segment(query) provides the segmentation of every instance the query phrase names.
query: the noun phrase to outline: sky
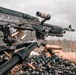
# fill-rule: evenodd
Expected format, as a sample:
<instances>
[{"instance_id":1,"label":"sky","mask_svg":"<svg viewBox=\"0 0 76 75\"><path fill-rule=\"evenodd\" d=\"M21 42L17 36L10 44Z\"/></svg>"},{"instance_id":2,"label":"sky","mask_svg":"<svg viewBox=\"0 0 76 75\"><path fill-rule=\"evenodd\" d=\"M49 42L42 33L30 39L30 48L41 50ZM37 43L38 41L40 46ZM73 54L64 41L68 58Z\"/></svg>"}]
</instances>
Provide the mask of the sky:
<instances>
[{"instance_id":1,"label":"sky","mask_svg":"<svg viewBox=\"0 0 76 75\"><path fill-rule=\"evenodd\" d=\"M75 22L76 18L76 0L0 0L0 6L3 7L18 11L25 13L27 13L31 15L36 16L36 12L39 11L46 13L51 15L51 20L47 21L47 23L58 25L64 27L69 27L67 26L71 24L73 28L75 28L76 31L76 20ZM67 32L64 36L64 37L58 39L63 39L64 38L69 39L76 40L76 32ZM48 40L50 38L49 36Z\"/></svg>"}]
</instances>

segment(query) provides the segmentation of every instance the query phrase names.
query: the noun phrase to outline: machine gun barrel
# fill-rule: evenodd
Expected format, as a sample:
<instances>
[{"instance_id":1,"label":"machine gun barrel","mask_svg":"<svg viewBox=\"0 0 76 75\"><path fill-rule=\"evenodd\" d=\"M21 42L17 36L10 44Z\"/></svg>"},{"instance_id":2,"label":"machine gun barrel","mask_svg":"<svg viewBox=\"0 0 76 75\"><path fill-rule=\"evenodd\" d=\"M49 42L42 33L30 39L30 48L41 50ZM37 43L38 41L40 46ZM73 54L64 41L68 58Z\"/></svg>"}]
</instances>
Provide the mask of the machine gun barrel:
<instances>
[{"instance_id":1,"label":"machine gun barrel","mask_svg":"<svg viewBox=\"0 0 76 75\"><path fill-rule=\"evenodd\" d=\"M22 63L24 59L28 58L27 57L33 49L37 47L37 42L35 42L31 44L27 47L15 53L11 59L2 65L0 67L0 75L4 75L5 74L12 68L17 64L20 63Z\"/></svg>"}]
</instances>

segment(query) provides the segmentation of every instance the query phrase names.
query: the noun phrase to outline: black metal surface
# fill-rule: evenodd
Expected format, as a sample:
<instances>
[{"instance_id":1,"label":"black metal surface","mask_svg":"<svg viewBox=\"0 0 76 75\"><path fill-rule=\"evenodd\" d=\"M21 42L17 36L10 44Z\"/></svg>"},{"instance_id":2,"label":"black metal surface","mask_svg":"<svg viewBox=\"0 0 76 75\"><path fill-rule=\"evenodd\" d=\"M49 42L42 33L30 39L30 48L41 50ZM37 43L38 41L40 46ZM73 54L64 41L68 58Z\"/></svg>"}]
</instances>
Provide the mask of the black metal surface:
<instances>
[{"instance_id":1,"label":"black metal surface","mask_svg":"<svg viewBox=\"0 0 76 75\"><path fill-rule=\"evenodd\" d=\"M13 67L17 64L20 59L18 56L16 56L14 57L8 61L4 63L4 64L0 66L0 75L3 75L7 73L5 72L7 72Z\"/></svg>"},{"instance_id":2,"label":"black metal surface","mask_svg":"<svg viewBox=\"0 0 76 75\"><path fill-rule=\"evenodd\" d=\"M20 62L23 62L24 59L27 58L27 57L33 49L37 47L38 46L37 42L33 42L35 43L32 43L27 47L26 48L19 51L13 54L13 58L15 56L19 56L20 58Z\"/></svg>"},{"instance_id":3,"label":"black metal surface","mask_svg":"<svg viewBox=\"0 0 76 75\"><path fill-rule=\"evenodd\" d=\"M35 42L31 44L26 48L22 49L13 55L13 57L8 61L4 64L0 66L1 71L0 69L0 75L4 75L5 74L12 68L17 64L23 62L23 61L30 53L33 49L37 47L37 42Z\"/></svg>"},{"instance_id":4,"label":"black metal surface","mask_svg":"<svg viewBox=\"0 0 76 75\"><path fill-rule=\"evenodd\" d=\"M20 48L29 46L31 43L30 43L24 42L26 43L16 44L18 45L4 47L3 49L0 49L0 54L4 54L4 51L10 52Z\"/></svg>"}]
</instances>

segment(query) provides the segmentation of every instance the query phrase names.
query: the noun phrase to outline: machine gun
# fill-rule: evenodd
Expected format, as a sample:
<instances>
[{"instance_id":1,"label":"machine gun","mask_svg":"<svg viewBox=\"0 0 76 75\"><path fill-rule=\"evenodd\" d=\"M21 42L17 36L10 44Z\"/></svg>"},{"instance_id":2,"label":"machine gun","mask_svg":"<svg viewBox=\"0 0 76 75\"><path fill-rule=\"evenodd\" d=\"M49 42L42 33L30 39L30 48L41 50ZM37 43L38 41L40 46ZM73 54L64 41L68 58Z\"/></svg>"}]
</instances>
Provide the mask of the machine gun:
<instances>
[{"instance_id":1,"label":"machine gun","mask_svg":"<svg viewBox=\"0 0 76 75\"><path fill-rule=\"evenodd\" d=\"M62 35L65 34L66 31L74 31L76 30L72 29L71 25L69 25L69 28L64 28L60 26L58 26L51 24L44 23L45 21L50 20L51 16L52 15L48 14L42 13L38 11L36 14L38 16L44 19L41 21L39 21L38 17L35 17L27 14L12 10L1 7L0 8L0 14L1 12L4 16L5 17L1 16L2 17L0 21L0 28L1 26L0 30L4 33L4 40L3 38L4 42L8 42L8 41L10 42L12 42L15 40L13 38L12 41L10 40L11 41L8 40L8 37L6 37L10 35L10 34L8 30L12 27L16 29L26 30L35 31L41 33L41 35L40 34L37 36L38 35L36 35L38 39L38 37L39 36L40 37L42 34L43 32L43 35L47 35L60 37L64 36ZM4 22L4 26L3 24ZM37 34L39 33L36 33ZM6 40L7 38L7 41Z\"/></svg>"},{"instance_id":2,"label":"machine gun","mask_svg":"<svg viewBox=\"0 0 76 75\"><path fill-rule=\"evenodd\" d=\"M0 29L3 33L3 40L5 44L6 42L7 46L12 46L13 43L17 41L18 40L14 37L12 37L12 34L10 34L14 32L11 32L11 28L16 29L18 30L13 34L17 34L21 31L27 30L30 31L35 31L35 35L38 41L39 40L41 39L43 41L46 37L50 35L51 36L62 37L64 33L65 35L66 31L74 31L76 30L72 29L71 25L69 25L69 28L63 28L63 27L50 24L45 23L45 21L50 20L51 16L52 15L48 14L42 13L38 11L36 14L37 17L32 16L27 14L12 10L1 7L0 8L0 18L1 16L0 21ZM42 18L44 19L41 21L38 19L38 16ZM2 50L0 52L1 53L6 49ZM9 48L8 50L10 50Z\"/></svg>"},{"instance_id":3,"label":"machine gun","mask_svg":"<svg viewBox=\"0 0 76 75\"><path fill-rule=\"evenodd\" d=\"M69 31L76 31L73 29L72 28L70 24L69 28L63 28L60 26L56 26L51 24L43 23L46 21L50 19L51 17L48 13L46 16L46 14L39 12L36 13L36 15L44 19L42 21L38 21L40 20L36 17L31 16L27 14L22 13L17 11L15 11L1 7L0 6L0 11L1 15L7 16L5 18L1 18L0 21L0 30L3 32L4 36L3 41L8 44L7 47L9 46L11 47L13 42L17 41L16 40L16 39L9 37L11 36L10 29L11 28L13 28L19 30L24 30L35 31L37 40L36 42L32 42L32 41L29 43L26 42L21 44L22 45L21 48L23 47L25 48L21 49L17 52L13 54L12 53L12 58L8 61L6 62L2 65L0 67L1 71L0 69L0 75L2 75L6 73L13 67L17 64L23 62L23 60L27 58L27 57L33 49L40 46L40 45L44 45L45 43L44 41L47 35L48 37L48 35L62 37L66 30ZM10 50L10 48L6 48L8 49L1 50L1 52L5 51ZM20 47L16 45L13 50L18 49L16 48L20 48ZM11 20L11 16L12 18L14 20Z\"/></svg>"}]
</instances>

